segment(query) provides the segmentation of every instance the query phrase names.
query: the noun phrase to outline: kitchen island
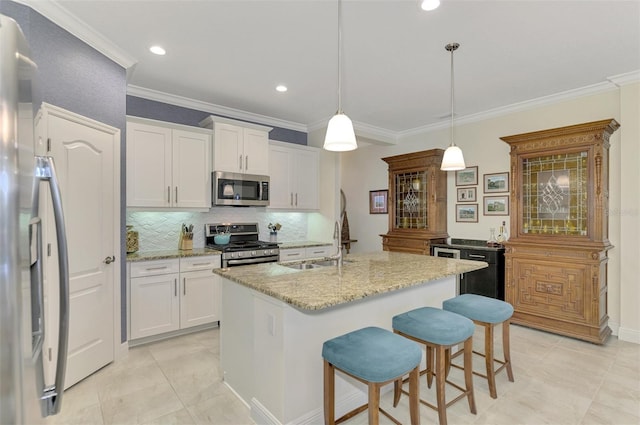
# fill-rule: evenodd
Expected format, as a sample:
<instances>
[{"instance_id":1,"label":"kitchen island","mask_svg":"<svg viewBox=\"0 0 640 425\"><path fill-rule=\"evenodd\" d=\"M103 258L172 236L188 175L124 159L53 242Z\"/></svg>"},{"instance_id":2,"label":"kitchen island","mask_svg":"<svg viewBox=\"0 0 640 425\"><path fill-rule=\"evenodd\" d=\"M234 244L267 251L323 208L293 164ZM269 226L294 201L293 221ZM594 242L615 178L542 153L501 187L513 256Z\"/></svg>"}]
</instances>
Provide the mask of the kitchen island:
<instances>
[{"instance_id":1,"label":"kitchen island","mask_svg":"<svg viewBox=\"0 0 640 425\"><path fill-rule=\"evenodd\" d=\"M323 341L364 326L377 326L391 330L391 318L396 314L423 306L441 307L442 301L456 295L456 275L487 267L485 262L449 259L394 252L351 254L342 267L330 266L301 270L282 264L270 263L216 270L222 286L222 308L220 358L225 383L250 407L253 419L260 424L323 423L323 390L321 349ZM356 381L337 375L336 380L336 415L366 402L366 387Z\"/></svg>"}]
</instances>

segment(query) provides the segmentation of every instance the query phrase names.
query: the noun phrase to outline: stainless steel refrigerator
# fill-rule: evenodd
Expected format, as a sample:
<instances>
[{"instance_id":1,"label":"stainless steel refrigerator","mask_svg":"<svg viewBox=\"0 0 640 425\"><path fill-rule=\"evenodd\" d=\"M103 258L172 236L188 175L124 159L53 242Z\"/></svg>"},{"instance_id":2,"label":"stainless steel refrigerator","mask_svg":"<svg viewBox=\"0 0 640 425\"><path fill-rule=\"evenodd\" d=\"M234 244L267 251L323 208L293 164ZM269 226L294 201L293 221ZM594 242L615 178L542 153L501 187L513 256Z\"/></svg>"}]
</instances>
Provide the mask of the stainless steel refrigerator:
<instances>
[{"instance_id":1,"label":"stainless steel refrigerator","mask_svg":"<svg viewBox=\"0 0 640 425\"><path fill-rule=\"evenodd\" d=\"M52 158L34 156L33 127L33 109L31 101L31 83L38 66L31 60L27 43L17 22L0 14L0 424L30 424L43 422L43 417L58 413L61 408L66 365L68 330L68 264L64 220L60 195ZM60 286L58 354L55 382L45 384L43 367L42 348L47 327L44 318L42 232L39 202L40 186L48 187L51 194L59 253L59 279L48 279Z\"/></svg>"}]
</instances>

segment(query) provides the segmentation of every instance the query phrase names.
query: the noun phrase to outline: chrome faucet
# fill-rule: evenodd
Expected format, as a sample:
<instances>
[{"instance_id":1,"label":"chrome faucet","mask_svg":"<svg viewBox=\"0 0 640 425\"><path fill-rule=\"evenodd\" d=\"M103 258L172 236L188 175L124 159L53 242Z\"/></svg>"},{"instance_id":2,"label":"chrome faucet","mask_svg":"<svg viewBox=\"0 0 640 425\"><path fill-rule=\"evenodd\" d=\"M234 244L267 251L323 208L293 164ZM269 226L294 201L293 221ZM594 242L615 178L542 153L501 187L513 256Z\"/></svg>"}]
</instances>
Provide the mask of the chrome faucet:
<instances>
[{"instance_id":1,"label":"chrome faucet","mask_svg":"<svg viewBox=\"0 0 640 425\"><path fill-rule=\"evenodd\" d=\"M338 220L336 220L334 226L334 230L333 239L338 241L338 249L335 255L330 258L337 260L337 264L338 268L342 268L343 264L343 254L342 250L341 231L341 226Z\"/></svg>"}]
</instances>

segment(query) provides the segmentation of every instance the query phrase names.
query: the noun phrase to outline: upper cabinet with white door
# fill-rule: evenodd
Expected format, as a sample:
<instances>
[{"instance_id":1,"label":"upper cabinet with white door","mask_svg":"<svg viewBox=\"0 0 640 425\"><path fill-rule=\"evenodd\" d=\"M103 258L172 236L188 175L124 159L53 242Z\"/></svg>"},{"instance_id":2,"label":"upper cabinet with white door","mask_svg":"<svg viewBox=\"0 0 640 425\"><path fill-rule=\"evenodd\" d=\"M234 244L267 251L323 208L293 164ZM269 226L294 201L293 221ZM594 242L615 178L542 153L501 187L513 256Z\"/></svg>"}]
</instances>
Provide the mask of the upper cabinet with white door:
<instances>
[{"instance_id":1,"label":"upper cabinet with white door","mask_svg":"<svg viewBox=\"0 0 640 425\"><path fill-rule=\"evenodd\" d=\"M216 116L209 116L200 123L200 125L213 130L214 141L213 146L213 171L222 171L247 174L268 175L269 171L269 133L273 128Z\"/></svg>"},{"instance_id":2,"label":"upper cabinet with white door","mask_svg":"<svg viewBox=\"0 0 640 425\"><path fill-rule=\"evenodd\" d=\"M318 149L309 147L274 141L270 142L269 168L270 182L270 208L297 210L319 210L319 156Z\"/></svg>"},{"instance_id":3,"label":"upper cabinet with white door","mask_svg":"<svg viewBox=\"0 0 640 425\"><path fill-rule=\"evenodd\" d=\"M194 208L210 208L211 177L210 159L211 131L204 129L134 117L127 117L127 207Z\"/></svg>"}]
</instances>

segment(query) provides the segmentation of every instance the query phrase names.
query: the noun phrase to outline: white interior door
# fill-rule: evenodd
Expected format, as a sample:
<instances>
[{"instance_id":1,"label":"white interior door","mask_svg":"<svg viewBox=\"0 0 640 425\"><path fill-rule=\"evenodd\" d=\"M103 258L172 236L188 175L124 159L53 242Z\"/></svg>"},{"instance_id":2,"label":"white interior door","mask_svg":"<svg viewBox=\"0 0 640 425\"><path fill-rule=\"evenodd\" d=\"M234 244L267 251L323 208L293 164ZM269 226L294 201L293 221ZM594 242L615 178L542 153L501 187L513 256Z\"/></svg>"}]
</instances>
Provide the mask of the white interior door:
<instances>
[{"instance_id":1,"label":"white interior door","mask_svg":"<svg viewBox=\"0 0 640 425\"><path fill-rule=\"evenodd\" d=\"M115 182L119 182L114 154L115 144L119 142L119 132L105 131L102 127L84 123L73 115L68 116L49 114L46 120L46 134L50 141L50 154L54 159L60 183L68 242L70 281L69 343L65 387L69 387L114 360L114 289L119 276L119 261L104 261L109 257L114 257L119 250L114 241L114 235L118 232L119 222L116 206L119 201L115 192ZM49 314L49 330L54 326L57 319L55 288L58 283L51 281L58 275L52 272L57 261L55 246L51 244L52 255L46 258L51 267L46 274L47 278ZM47 229L47 238L55 232L51 219ZM51 358L56 359L56 348L54 342L51 346Z\"/></svg>"}]
</instances>

